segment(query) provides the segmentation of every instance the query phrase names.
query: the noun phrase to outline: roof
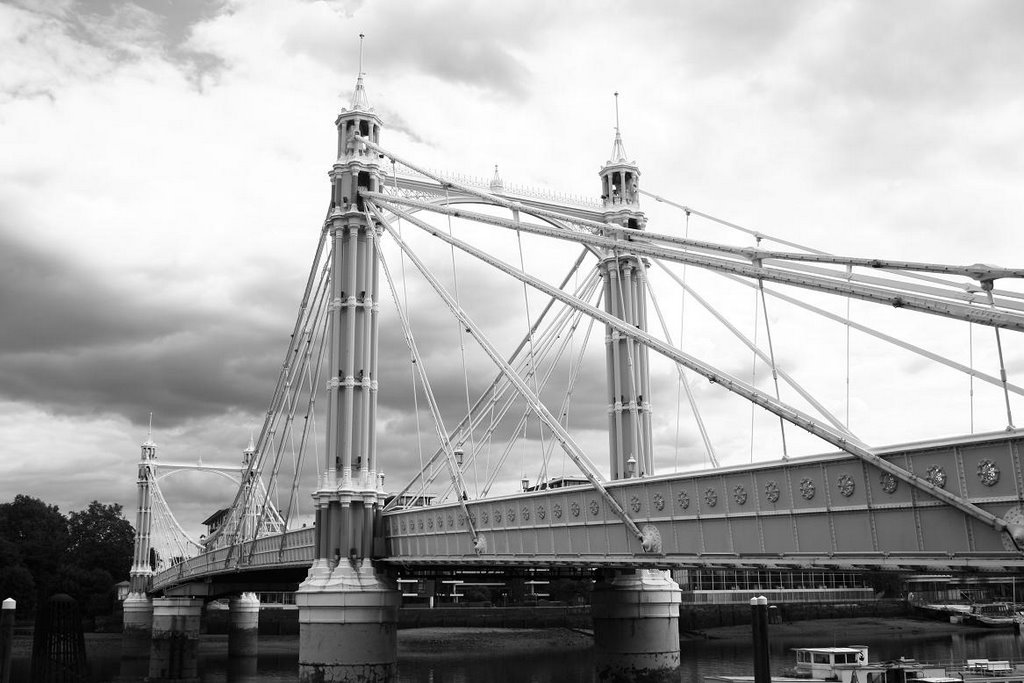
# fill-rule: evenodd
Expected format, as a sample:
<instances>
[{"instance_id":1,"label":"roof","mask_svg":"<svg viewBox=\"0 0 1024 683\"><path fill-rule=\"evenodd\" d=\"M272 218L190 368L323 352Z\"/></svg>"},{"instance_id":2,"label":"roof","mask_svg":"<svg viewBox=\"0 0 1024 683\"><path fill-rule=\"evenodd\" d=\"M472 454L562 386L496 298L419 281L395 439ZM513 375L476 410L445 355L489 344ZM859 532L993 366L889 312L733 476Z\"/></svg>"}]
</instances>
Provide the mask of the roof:
<instances>
[{"instance_id":1,"label":"roof","mask_svg":"<svg viewBox=\"0 0 1024 683\"><path fill-rule=\"evenodd\" d=\"M229 512L230 508L224 508L218 510L211 515L205 520L202 523L203 525L210 526L218 522Z\"/></svg>"}]
</instances>

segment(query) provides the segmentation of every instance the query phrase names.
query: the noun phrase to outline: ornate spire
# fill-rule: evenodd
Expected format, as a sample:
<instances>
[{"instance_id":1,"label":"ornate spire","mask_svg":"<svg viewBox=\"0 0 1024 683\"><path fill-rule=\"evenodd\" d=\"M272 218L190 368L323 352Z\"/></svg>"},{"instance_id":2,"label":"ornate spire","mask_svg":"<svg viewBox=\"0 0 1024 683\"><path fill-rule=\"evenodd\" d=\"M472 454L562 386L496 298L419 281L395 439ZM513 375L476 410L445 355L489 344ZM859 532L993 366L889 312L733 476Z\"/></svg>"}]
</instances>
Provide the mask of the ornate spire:
<instances>
[{"instance_id":1,"label":"ornate spire","mask_svg":"<svg viewBox=\"0 0 1024 683\"><path fill-rule=\"evenodd\" d=\"M251 431L248 445L243 452L243 457L242 462L243 466L248 466L252 461L256 453L256 449L252 433Z\"/></svg>"},{"instance_id":2,"label":"ornate spire","mask_svg":"<svg viewBox=\"0 0 1024 683\"><path fill-rule=\"evenodd\" d=\"M149 413L149 427L146 441L141 445L141 457L143 461L148 461L156 458L156 445L152 437L152 412Z\"/></svg>"},{"instance_id":3,"label":"ornate spire","mask_svg":"<svg viewBox=\"0 0 1024 683\"><path fill-rule=\"evenodd\" d=\"M494 174L491 180L489 185L489 189L493 192L502 192L504 189L503 182L499 174L498 165L495 166Z\"/></svg>"},{"instance_id":4,"label":"ornate spire","mask_svg":"<svg viewBox=\"0 0 1024 683\"><path fill-rule=\"evenodd\" d=\"M609 164L625 163L629 163L621 137L619 122L618 92L614 92L615 100L616 121L615 130L615 138L613 144L612 152L610 157Z\"/></svg>"},{"instance_id":5,"label":"ornate spire","mask_svg":"<svg viewBox=\"0 0 1024 683\"><path fill-rule=\"evenodd\" d=\"M350 105L350 109L355 110L372 111L363 83L362 56L364 33L359 34L360 41L359 56L359 68L356 86L351 99Z\"/></svg>"}]
</instances>

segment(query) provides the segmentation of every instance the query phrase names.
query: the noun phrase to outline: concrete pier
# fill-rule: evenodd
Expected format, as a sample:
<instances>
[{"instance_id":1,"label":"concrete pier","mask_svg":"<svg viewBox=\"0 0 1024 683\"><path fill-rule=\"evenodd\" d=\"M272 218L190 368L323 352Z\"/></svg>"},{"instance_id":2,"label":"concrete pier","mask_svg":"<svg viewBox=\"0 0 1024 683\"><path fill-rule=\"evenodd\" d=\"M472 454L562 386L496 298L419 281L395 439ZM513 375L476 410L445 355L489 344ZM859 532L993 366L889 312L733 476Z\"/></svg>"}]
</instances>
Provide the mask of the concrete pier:
<instances>
[{"instance_id":1,"label":"concrete pier","mask_svg":"<svg viewBox=\"0 0 1024 683\"><path fill-rule=\"evenodd\" d=\"M122 659L145 659L149 657L151 645L153 616L153 601L144 593L132 592L125 599L123 605Z\"/></svg>"},{"instance_id":2,"label":"concrete pier","mask_svg":"<svg viewBox=\"0 0 1024 683\"><path fill-rule=\"evenodd\" d=\"M595 644L595 671L597 679L603 683L633 682L658 683L678 680L680 661L680 647L678 622L681 591L666 571L641 569L634 572L618 572L604 577L595 584L592 596L592 610Z\"/></svg>"},{"instance_id":3,"label":"concrete pier","mask_svg":"<svg viewBox=\"0 0 1024 683\"><path fill-rule=\"evenodd\" d=\"M150 655L149 683L198 683L198 648L200 624L203 601L195 598L155 598L153 602L152 639Z\"/></svg>"},{"instance_id":4,"label":"concrete pier","mask_svg":"<svg viewBox=\"0 0 1024 683\"><path fill-rule=\"evenodd\" d=\"M340 683L344 682L383 683L397 679L397 623L400 594L388 580L377 574L369 560L342 561L335 567L331 561L322 559L316 561L296 594L300 622L299 683Z\"/></svg>"},{"instance_id":5,"label":"concrete pier","mask_svg":"<svg viewBox=\"0 0 1024 683\"><path fill-rule=\"evenodd\" d=\"M258 652L258 628L260 603L255 593L246 592L238 596L232 597L229 602L228 647L228 657L254 657Z\"/></svg>"}]
</instances>

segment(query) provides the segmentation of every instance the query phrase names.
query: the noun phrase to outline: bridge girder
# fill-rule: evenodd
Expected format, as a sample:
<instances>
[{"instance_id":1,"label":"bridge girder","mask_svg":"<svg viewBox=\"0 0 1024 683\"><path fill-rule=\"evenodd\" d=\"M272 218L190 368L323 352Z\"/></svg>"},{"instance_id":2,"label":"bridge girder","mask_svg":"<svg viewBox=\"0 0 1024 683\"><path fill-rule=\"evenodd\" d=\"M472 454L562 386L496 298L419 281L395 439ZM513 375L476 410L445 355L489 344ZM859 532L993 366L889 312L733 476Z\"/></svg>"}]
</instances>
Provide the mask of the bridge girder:
<instances>
[{"instance_id":1,"label":"bridge girder","mask_svg":"<svg viewBox=\"0 0 1024 683\"><path fill-rule=\"evenodd\" d=\"M662 538L662 553L646 553L586 484L466 503L478 531L486 540L486 551L477 554L458 504L408 508L384 514L387 552L376 560L397 569L425 569L562 567L580 569L611 568L742 568L967 572L1018 572L1024 569L1024 556L1006 535L957 509L887 477L887 473L848 454L842 453L608 483L607 489L640 527L654 527ZM946 489L999 516L1024 506L1024 471L1021 460L1024 430L879 449L881 457L943 484ZM153 577L155 591L216 576L220 582L277 568L302 570L313 561L313 529L304 529L262 538L236 555L236 563L225 567L226 548L188 560Z\"/></svg>"}]
</instances>

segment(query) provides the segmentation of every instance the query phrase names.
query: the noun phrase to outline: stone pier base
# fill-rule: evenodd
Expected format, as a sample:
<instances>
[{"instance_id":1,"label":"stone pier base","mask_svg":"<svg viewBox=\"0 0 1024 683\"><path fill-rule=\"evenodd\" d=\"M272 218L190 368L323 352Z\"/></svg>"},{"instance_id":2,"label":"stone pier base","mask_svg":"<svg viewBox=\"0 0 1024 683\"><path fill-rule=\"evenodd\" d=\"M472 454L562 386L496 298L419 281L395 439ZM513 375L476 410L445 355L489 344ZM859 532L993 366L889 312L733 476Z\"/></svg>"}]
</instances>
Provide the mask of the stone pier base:
<instances>
[{"instance_id":1,"label":"stone pier base","mask_svg":"<svg viewBox=\"0 0 1024 683\"><path fill-rule=\"evenodd\" d=\"M228 657L252 657L258 654L258 628L260 603L255 593L246 592L229 600Z\"/></svg>"},{"instance_id":2,"label":"stone pier base","mask_svg":"<svg viewBox=\"0 0 1024 683\"><path fill-rule=\"evenodd\" d=\"M133 592L128 595L123 604L122 656L122 660L145 659L149 657L151 644L153 613L153 604L151 599L144 593Z\"/></svg>"},{"instance_id":3,"label":"stone pier base","mask_svg":"<svg viewBox=\"0 0 1024 683\"><path fill-rule=\"evenodd\" d=\"M678 680L680 661L679 619L680 589L666 571L641 569L631 573L617 572L597 582L592 593L592 614L594 627L596 680L606 683L631 682L658 683Z\"/></svg>"},{"instance_id":4,"label":"stone pier base","mask_svg":"<svg viewBox=\"0 0 1024 683\"><path fill-rule=\"evenodd\" d=\"M296 594L299 616L300 643L299 648L299 683L340 683L345 682L382 683L397 680L397 623L400 595L392 584L376 573L370 561L343 561L335 568L325 560L317 560Z\"/></svg>"},{"instance_id":5,"label":"stone pier base","mask_svg":"<svg viewBox=\"0 0 1024 683\"><path fill-rule=\"evenodd\" d=\"M198 664L198 648L200 624L203 600L191 598L155 598L153 603L152 641L148 682L153 683L199 683Z\"/></svg>"}]
</instances>

